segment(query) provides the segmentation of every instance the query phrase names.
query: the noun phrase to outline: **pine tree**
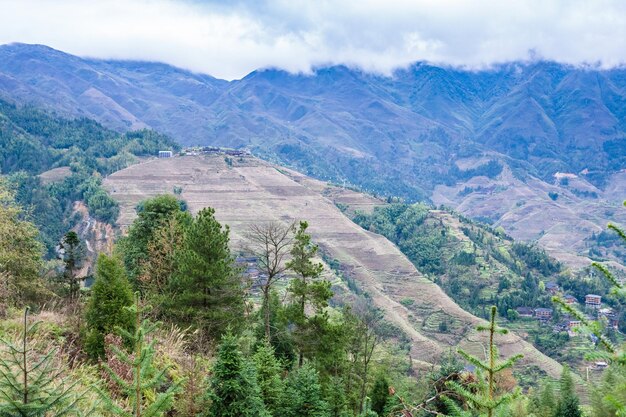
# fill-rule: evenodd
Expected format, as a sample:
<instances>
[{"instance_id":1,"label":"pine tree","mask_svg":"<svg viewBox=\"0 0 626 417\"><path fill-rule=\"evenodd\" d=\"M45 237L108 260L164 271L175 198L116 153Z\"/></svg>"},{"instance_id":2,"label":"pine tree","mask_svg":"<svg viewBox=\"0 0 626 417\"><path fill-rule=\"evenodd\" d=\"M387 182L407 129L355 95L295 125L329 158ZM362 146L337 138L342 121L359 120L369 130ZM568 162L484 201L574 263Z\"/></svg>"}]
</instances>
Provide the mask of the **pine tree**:
<instances>
[{"instance_id":1,"label":"pine tree","mask_svg":"<svg viewBox=\"0 0 626 417\"><path fill-rule=\"evenodd\" d=\"M216 361L213 368L213 372L210 381L209 395L212 401L206 417L270 417L263 402L257 381L256 372L252 364L247 362L239 348L236 337L227 332L223 337L219 347Z\"/></svg>"},{"instance_id":2,"label":"pine tree","mask_svg":"<svg viewBox=\"0 0 626 417\"><path fill-rule=\"evenodd\" d=\"M286 417L329 417L328 405L323 399L322 394L322 390L317 371L307 364L293 371L289 376L286 383L287 386L283 411L280 415Z\"/></svg>"},{"instance_id":3,"label":"pine tree","mask_svg":"<svg viewBox=\"0 0 626 417\"><path fill-rule=\"evenodd\" d=\"M604 372L601 383L592 387L591 396L591 407L593 411L592 416L595 417L613 417L617 415L617 408L621 402L607 401L607 398L615 397L616 389L626 387L626 377L622 369L611 366ZM622 388L620 395L621 398L625 398L624 392Z\"/></svg>"},{"instance_id":4,"label":"pine tree","mask_svg":"<svg viewBox=\"0 0 626 417\"><path fill-rule=\"evenodd\" d=\"M498 361L499 353L494 339L496 334L506 334L508 330L497 327L495 320L498 308L492 305L489 326L480 325L476 330L489 332L489 342L488 357L486 362L459 349L459 353L462 357L477 368L477 382L470 388L455 381L448 381L449 388L466 400L470 406L475 409L482 415L493 417L497 411L519 395L518 390L500 395L496 395L496 377L503 371L512 367L517 360L521 359L524 355L516 355L503 361ZM465 413L452 402L448 400L448 405L451 409L453 416L461 416Z\"/></svg>"},{"instance_id":5,"label":"pine tree","mask_svg":"<svg viewBox=\"0 0 626 417\"><path fill-rule=\"evenodd\" d=\"M382 375L378 375L370 392L371 404L371 409L377 413L378 415L382 415L383 412L389 399L389 383L386 377Z\"/></svg>"},{"instance_id":6,"label":"pine tree","mask_svg":"<svg viewBox=\"0 0 626 417\"><path fill-rule=\"evenodd\" d=\"M181 381L171 383L166 391L158 392L166 382L168 367L163 367L157 371L154 363L156 339L148 337L158 328L158 323L151 323L142 317L147 308L142 308L140 304L139 293L135 293L135 304L125 309L134 316L134 329L133 334L123 328L117 327L122 336L131 341L132 349L132 355L121 349L111 346L118 360L132 368L132 379L128 380L117 373L105 363L102 365L106 372L130 403L130 410L123 404L116 401L106 392L98 390L103 401L104 408L113 415L121 417L162 417L172 409L175 394L180 388Z\"/></svg>"},{"instance_id":7,"label":"pine tree","mask_svg":"<svg viewBox=\"0 0 626 417\"><path fill-rule=\"evenodd\" d=\"M280 296L277 291L271 291L269 300L270 310L270 325L272 329L270 343L274 350L274 354L283 366L289 365L294 362L296 355L293 337L291 333L290 324L289 306L283 304ZM265 334L263 326L258 326L256 330L258 340L264 339ZM263 306L260 314L264 317Z\"/></svg>"},{"instance_id":8,"label":"pine tree","mask_svg":"<svg viewBox=\"0 0 626 417\"><path fill-rule=\"evenodd\" d=\"M323 270L323 265L312 260L317 254L318 246L312 244L310 235L306 233L308 226L307 221L301 221L294 237L294 244L291 250L292 259L286 264L297 276L291 280L288 290L294 301L291 309L293 313L291 317L296 327L294 336L299 352L299 366L303 365L305 349L318 339L315 335L316 327L323 325L324 317L321 313L332 296L329 282L325 280L321 281L319 279ZM318 314L311 318L307 317L306 310L307 306L311 306Z\"/></svg>"},{"instance_id":9,"label":"pine tree","mask_svg":"<svg viewBox=\"0 0 626 417\"><path fill-rule=\"evenodd\" d=\"M134 331L134 321L132 313L125 308L133 305L133 295L122 264L118 259L101 254L98 259L96 269L96 279L91 291L91 295L86 313L86 326L85 349L92 359L104 358L104 339L106 335L116 332L116 328L120 327L128 332Z\"/></svg>"},{"instance_id":10,"label":"pine tree","mask_svg":"<svg viewBox=\"0 0 626 417\"><path fill-rule=\"evenodd\" d=\"M222 335L227 327L236 328L241 325L244 314L244 297L241 276L236 267L229 248L229 228L221 225L215 218L213 208L206 208L201 210L191 224L186 227L183 246L178 253L177 270L167 290L163 313L185 325L195 327L203 331L205 335L216 338Z\"/></svg>"},{"instance_id":11,"label":"pine tree","mask_svg":"<svg viewBox=\"0 0 626 417\"><path fill-rule=\"evenodd\" d=\"M46 354L39 354L29 345L30 339L37 329L41 322L28 323L28 308L25 309L23 321L23 330L21 340L17 343L0 339L0 343L3 348L0 358L0 416L7 417L36 417L87 416L93 412L93 408L86 410L80 410L77 403L87 394L88 390L79 391L78 386L79 380L71 381L66 375L66 369L55 365L54 360L57 350L52 348Z\"/></svg>"},{"instance_id":12,"label":"pine tree","mask_svg":"<svg viewBox=\"0 0 626 417\"><path fill-rule=\"evenodd\" d=\"M60 244L60 246L64 251L62 256L65 266L62 278L64 282L68 287L70 300L77 300L80 289L80 279L77 275L77 270L84 257L84 253L82 249L81 242L78 235L75 231L69 231L64 236Z\"/></svg>"},{"instance_id":13,"label":"pine tree","mask_svg":"<svg viewBox=\"0 0 626 417\"><path fill-rule=\"evenodd\" d=\"M533 395L531 399L530 408L536 417L552 417L557 403L552 382L549 380L545 380L540 388Z\"/></svg>"},{"instance_id":14,"label":"pine tree","mask_svg":"<svg viewBox=\"0 0 626 417\"><path fill-rule=\"evenodd\" d=\"M282 401L282 396L284 392L284 383L280 376L282 368L275 356L273 347L266 342L259 345L253 359L257 370L257 379L263 401L269 413L276 416Z\"/></svg>"},{"instance_id":15,"label":"pine tree","mask_svg":"<svg viewBox=\"0 0 626 417\"><path fill-rule=\"evenodd\" d=\"M568 367L564 365L560 381L560 397L553 417L581 417L582 413L579 406L579 400L574 390L574 383Z\"/></svg>"},{"instance_id":16,"label":"pine tree","mask_svg":"<svg viewBox=\"0 0 626 417\"><path fill-rule=\"evenodd\" d=\"M330 417L349 417L354 415L349 412L348 398L346 396L347 385L341 376L333 375L327 378L326 378L322 386L323 397L327 404L327 407Z\"/></svg>"}]
</instances>

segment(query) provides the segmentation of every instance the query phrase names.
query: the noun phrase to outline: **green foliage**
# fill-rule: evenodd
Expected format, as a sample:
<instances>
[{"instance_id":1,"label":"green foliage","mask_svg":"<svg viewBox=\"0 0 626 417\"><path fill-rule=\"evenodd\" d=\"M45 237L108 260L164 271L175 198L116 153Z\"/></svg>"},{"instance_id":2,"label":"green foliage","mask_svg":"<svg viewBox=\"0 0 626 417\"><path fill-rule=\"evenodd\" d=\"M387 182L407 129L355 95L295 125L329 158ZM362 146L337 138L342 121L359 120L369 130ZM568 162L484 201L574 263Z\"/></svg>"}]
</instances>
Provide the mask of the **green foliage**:
<instances>
[{"instance_id":1,"label":"green foliage","mask_svg":"<svg viewBox=\"0 0 626 417\"><path fill-rule=\"evenodd\" d=\"M94 361L105 356L104 339L106 335L116 332L119 327L128 332L134 331L135 324L133 314L126 308L133 304L133 294L121 261L116 258L101 254L98 258L96 267L95 282L91 290L91 297L87 306L85 318L86 331L85 336L85 350Z\"/></svg>"},{"instance_id":2,"label":"green foliage","mask_svg":"<svg viewBox=\"0 0 626 417\"><path fill-rule=\"evenodd\" d=\"M425 204L416 204L412 205L396 203L382 207L377 207L371 215L357 214L354 221L365 229L382 235L398 245L401 249L420 270L428 273L439 274L444 273L444 266L441 258L440 249L447 241L446 233L440 233L441 229L437 230L425 223L429 209Z\"/></svg>"},{"instance_id":3,"label":"green foliage","mask_svg":"<svg viewBox=\"0 0 626 417\"><path fill-rule=\"evenodd\" d=\"M582 417L582 413L579 406L579 400L574 390L574 383L568 367L564 366L560 381L560 396L553 417Z\"/></svg>"},{"instance_id":4,"label":"green foliage","mask_svg":"<svg viewBox=\"0 0 626 417\"><path fill-rule=\"evenodd\" d=\"M138 216L130 227L127 236L119 240L118 249L122 254L125 266L131 280L136 285L139 278L144 263L149 259L148 255L148 246L157 231L165 225L167 221L177 215L181 212L181 206L180 201L173 196L169 195L160 195L141 202L137 208Z\"/></svg>"},{"instance_id":5,"label":"green foliage","mask_svg":"<svg viewBox=\"0 0 626 417\"><path fill-rule=\"evenodd\" d=\"M237 338L230 333L226 333L223 337L218 350L216 362L213 367L209 393L212 403L205 416L210 417L270 417L263 402L261 391L258 386L254 367L246 361L237 343Z\"/></svg>"},{"instance_id":6,"label":"green foliage","mask_svg":"<svg viewBox=\"0 0 626 417\"><path fill-rule=\"evenodd\" d=\"M60 244L60 248L64 251L62 257L65 266L62 278L63 282L68 288L69 297L73 300L77 299L80 289L80 279L77 275L77 271L80 267L81 263L85 257L82 245L77 233L73 231L69 231L65 235Z\"/></svg>"},{"instance_id":7,"label":"green foliage","mask_svg":"<svg viewBox=\"0 0 626 417\"><path fill-rule=\"evenodd\" d=\"M330 417L328 409L328 405L324 400L322 394L322 389L317 372L311 365L306 364L290 373L286 381L286 390L285 401L283 407L283 411L280 415L286 417Z\"/></svg>"},{"instance_id":8,"label":"green foliage","mask_svg":"<svg viewBox=\"0 0 626 417\"><path fill-rule=\"evenodd\" d=\"M123 308L134 317L134 329L132 333L119 326L118 330L125 339L129 341L132 348L132 354L114 346L110 346L119 362L131 368L132 376L121 374L104 363L103 368L130 404L130 408L125 402L118 402L103 390L98 390L106 410L113 415L123 417L163 417L172 409L175 394L179 391L182 380L171 384L162 392L162 387L166 381L168 366L157 369L155 365L155 347L156 339L149 337L159 325L151 323L143 318L146 309L140 306L139 294L137 292L133 306Z\"/></svg>"},{"instance_id":9,"label":"green foliage","mask_svg":"<svg viewBox=\"0 0 626 417\"><path fill-rule=\"evenodd\" d=\"M0 178L0 315L5 315L7 306L13 305L22 306L26 303L31 303L39 301L43 294L43 287L40 277L40 272L42 268L42 246L37 240L38 232L35 226L30 222L23 220L23 210L15 203L13 194L8 190L3 180Z\"/></svg>"},{"instance_id":10,"label":"green foliage","mask_svg":"<svg viewBox=\"0 0 626 417\"><path fill-rule=\"evenodd\" d=\"M549 297L538 289L538 281L555 281L562 268L560 264L552 259L541 248L525 243L512 243L510 238L504 233L455 214L433 209L423 204L395 204L375 208L372 214L357 213L354 218L355 222L370 231L381 234L396 244L420 271L436 276L435 281L458 303L465 309L479 315L487 315L482 306L495 302L501 315L520 306L541 307L549 304Z\"/></svg>"},{"instance_id":11,"label":"green foliage","mask_svg":"<svg viewBox=\"0 0 626 417\"><path fill-rule=\"evenodd\" d=\"M369 395L371 399L371 409L381 416L385 409L390 396L389 393L389 387L390 385L387 379L384 375L378 375L371 390Z\"/></svg>"},{"instance_id":12,"label":"green foliage","mask_svg":"<svg viewBox=\"0 0 626 417\"><path fill-rule=\"evenodd\" d=\"M72 203L79 199L85 202L92 216L98 220L113 224L119 215L119 206L101 186L101 177L121 169L135 162L135 156L156 154L159 149L178 148L172 140L153 131L143 130L121 134L105 128L92 120L82 118L76 119L64 119L28 106L19 107L0 100L0 174L12 174L11 181L16 185L18 202L30 210L34 222L41 230L41 238L48 250L48 257L54 257L54 248L66 230L72 227ZM36 175L56 167L72 167L71 175L58 182L44 185Z\"/></svg>"},{"instance_id":13,"label":"green foliage","mask_svg":"<svg viewBox=\"0 0 626 417\"><path fill-rule=\"evenodd\" d=\"M272 346L262 342L258 347L253 359L256 367L258 383L263 401L269 413L273 415L277 416L283 401L284 390L285 388L283 380L281 378L282 367L276 358Z\"/></svg>"},{"instance_id":14,"label":"green foliage","mask_svg":"<svg viewBox=\"0 0 626 417\"><path fill-rule=\"evenodd\" d=\"M510 402L519 395L519 390L496 395L496 377L505 370L512 368L515 362L524 356L516 355L503 361L499 361L499 353L494 339L496 334L506 334L508 330L497 327L495 320L498 309L494 305L490 312L490 321L488 326L481 325L476 330L489 332L488 361L483 361L462 350L458 350L460 355L477 369L477 382L470 387L461 384L456 381L448 381L447 386L468 402L470 406L481 414L492 417L496 411ZM461 409L453 403L449 403L450 408L454 410L453 414L462 415Z\"/></svg>"},{"instance_id":15,"label":"green foliage","mask_svg":"<svg viewBox=\"0 0 626 417\"><path fill-rule=\"evenodd\" d=\"M243 286L240 271L237 269L229 248L229 226L223 227L215 218L215 211L211 208L205 208L187 225L182 246L178 252L177 269L167 289L162 311L165 315L181 324L199 329L207 336L217 338L229 327L236 329L241 327L244 308Z\"/></svg>"},{"instance_id":16,"label":"green foliage","mask_svg":"<svg viewBox=\"0 0 626 417\"><path fill-rule=\"evenodd\" d=\"M277 291L271 291L269 300L270 310L270 326L272 330L271 334L270 343L277 358L284 364L288 365L294 362L296 355L293 338L290 331L289 310L282 302L280 297ZM258 326L257 338L260 340L265 336L264 326ZM263 305L258 313L265 319L265 313Z\"/></svg>"},{"instance_id":17,"label":"green foliage","mask_svg":"<svg viewBox=\"0 0 626 417\"><path fill-rule=\"evenodd\" d=\"M609 367L604 373L600 382L592 387L591 394L592 417L612 417L616 416L618 411L621 407L621 404L626 404L626 390L622 389L626 386L626 373L619 367Z\"/></svg>"},{"instance_id":18,"label":"green foliage","mask_svg":"<svg viewBox=\"0 0 626 417\"><path fill-rule=\"evenodd\" d=\"M541 386L534 392L531 398L529 409L537 417L553 417L557 403L557 399L555 395L553 385L551 381L545 380Z\"/></svg>"},{"instance_id":19,"label":"green foliage","mask_svg":"<svg viewBox=\"0 0 626 417\"><path fill-rule=\"evenodd\" d=\"M0 352L0 415L4 417L51 417L72 416L79 417L91 414L93 408L83 413L77 409L76 404L87 392L77 390L78 380L71 381L66 375L66 369L55 365L55 356L59 352L55 349L50 349L47 353L39 354L29 344L31 337L41 323L37 322L28 324L28 307L24 312L22 336L18 342L0 340L3 348Z\"/></svg>"},{"instance_id":20,"label":"green foliage","mask_svg":"<svg viewBox=\"0 0 626 417\"><path fill-rule=\"evenodd\" d=\"M320 281L319 278L323 270L323 265L312 261L319 248L311 243L311 236L306 233L308 222L301 221L295 234L293 246L291 250L291 259L286 266L297 275L290 283L288 290L293 300L290 310L290 320L295 324L294 339L299 351L299 365L302 366L305 353L318 340L319 332L325 325L327 318L323 311L332 295L330 282L324 280ZM315 311L315 315L308 317L306 311L308 305Z\"/></svg>"}]
</instances>

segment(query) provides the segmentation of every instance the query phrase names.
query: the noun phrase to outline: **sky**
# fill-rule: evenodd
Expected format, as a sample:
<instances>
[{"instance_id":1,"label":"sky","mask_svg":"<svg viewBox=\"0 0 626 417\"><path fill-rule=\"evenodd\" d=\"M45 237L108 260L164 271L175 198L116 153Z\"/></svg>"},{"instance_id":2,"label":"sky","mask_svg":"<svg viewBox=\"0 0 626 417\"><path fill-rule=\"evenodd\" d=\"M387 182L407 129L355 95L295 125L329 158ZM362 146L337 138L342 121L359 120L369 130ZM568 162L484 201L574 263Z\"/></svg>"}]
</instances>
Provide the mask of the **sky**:
<instances>
[{"instance_id":1,"label":"sky","mask_svg":"<svg viewBox=\"0 0 626 417\"><path fill-rule=\"evenodd\" d=\"M187 1L154 0L0 0L0 44L15 42L44 44L75 55L109 59L133 59L159 61L226 79L238 79L256 69L270 67L306 73L316 66L342 64L384 74L418 61L476 69L514 60L548 59L564 63L612 67L626 64L626 1L620 0L328 0Z\"/></svg>"}]
</instances>

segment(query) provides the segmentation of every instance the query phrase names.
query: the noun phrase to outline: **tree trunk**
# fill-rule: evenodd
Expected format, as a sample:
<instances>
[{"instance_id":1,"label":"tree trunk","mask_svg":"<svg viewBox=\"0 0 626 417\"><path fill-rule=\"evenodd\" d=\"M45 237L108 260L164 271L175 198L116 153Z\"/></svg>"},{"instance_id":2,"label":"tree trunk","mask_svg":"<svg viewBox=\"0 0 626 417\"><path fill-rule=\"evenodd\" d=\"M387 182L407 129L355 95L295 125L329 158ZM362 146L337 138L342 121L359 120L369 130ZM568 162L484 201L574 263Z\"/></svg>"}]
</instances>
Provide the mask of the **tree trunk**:
<instances>
[{"instance_id":1,"label":"tree trunk","mask_svg":"<svg viewBox=\"0 0 626 417\"><path fill-rule=\"evenodd\" d=\"M270 318L271 317L270 310L270 306L269 293L270 289L269 284L269 280L267 285L264 287L263 291L265 310L265 336L268 343L270 343L271 339Z\"/></svg>"}]
</instances>

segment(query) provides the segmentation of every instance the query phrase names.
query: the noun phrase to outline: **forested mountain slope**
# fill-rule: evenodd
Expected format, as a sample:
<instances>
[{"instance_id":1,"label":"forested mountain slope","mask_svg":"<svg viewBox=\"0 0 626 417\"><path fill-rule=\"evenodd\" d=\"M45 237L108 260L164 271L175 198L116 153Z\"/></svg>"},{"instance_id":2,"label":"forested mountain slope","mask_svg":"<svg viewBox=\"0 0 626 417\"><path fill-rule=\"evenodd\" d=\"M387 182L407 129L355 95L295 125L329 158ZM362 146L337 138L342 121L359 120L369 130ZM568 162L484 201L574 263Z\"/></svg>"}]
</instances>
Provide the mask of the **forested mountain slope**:
<instances>
[{"instance_id":1,"label":"forested mountain slope","mask_svg":"<svg viewBox=\"0 0 626 417\"><path fill-rule=\"evenodd\" d=\"M424 199L456 208L463 213L504 227L513 237L538 241L560 259L579 266L588 263L589 237L600 232L608 220L624 223L617 207L626 189L626 69L601 70L591 67L581 68L543 61L511 63L478 72L418 63L385 77L342 66L315 69L311 74L294 74L272 69L255 71L242 79L229 82L157 63L94 60L75 57L44 46L15 44L0 46L0 95L12 100L30 102L73 115L93 117L113 129L124 130L149 126L169 134L180 143L245 147L262 156L289 165L318 178L350 183L382 196L401 196L411 200ZM571 238L565 232L576 231Z\"/></svg>"},{"instance_id":2,"label":"forested mountain slope","mask_svg":"<svg viewBox=\"0 0 626 417\"><path fill-rule=\"evenodd\" d=\"M432 363L451 346L460 346L482 355L484 339L472 329L479 319L463 310L436 285L421 274L413 265L390 241L379 235L367 232L344 216L334 203L354 205L367 212L381 202L354 192L327 185L298 173L275 166L251 157L227 160L219 156L190 156L153 160L126 168L107 177L103 185L120 204L121 214L119 222L123 226L130 224L135 215L135 207L140 200L162 193L171 193L175 186L193 214L206 206L215 207L217 219L231 227L234 251L246 252L246 234L252 224L274 220L286 222L296 219L307 219L314 240L321 248L327 261L369 295L376 306L384 312L386 318L410 338L412 358L418 363ZM505 355L521 352L526 355L525 363L536 365L551 375L558 375L559 365L516 336L510 335L503 339L501 350ZM443 331L438 325L444 319L451 325ZM407 299L415 300L410 308L401 302Z\"/></svg>"},{"instance_id":3,"label":"forested mountain slope","mask_svg":"<svg viewBox=\"0 0 626 417\"><path fill-rule=\"evenodd\" d=\"M129 132L122 134L104 127L93 120L84 118L68 119L30 106L17 106L0 100L0 174L8 176L9 182L15 190L18 203L26 208L30 217L40 230L40 237L46 247L48 256L54 256L54 251L62 235L78 222L85 210L75 210L76 201L83 201L95 220L114 225L119 213L117 205L101 187L102 177L133 163L142 155L153 155L160 149L174 149L178 146L167 137L148 130Z\"/></svg>"}]
</instances>

